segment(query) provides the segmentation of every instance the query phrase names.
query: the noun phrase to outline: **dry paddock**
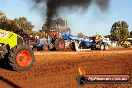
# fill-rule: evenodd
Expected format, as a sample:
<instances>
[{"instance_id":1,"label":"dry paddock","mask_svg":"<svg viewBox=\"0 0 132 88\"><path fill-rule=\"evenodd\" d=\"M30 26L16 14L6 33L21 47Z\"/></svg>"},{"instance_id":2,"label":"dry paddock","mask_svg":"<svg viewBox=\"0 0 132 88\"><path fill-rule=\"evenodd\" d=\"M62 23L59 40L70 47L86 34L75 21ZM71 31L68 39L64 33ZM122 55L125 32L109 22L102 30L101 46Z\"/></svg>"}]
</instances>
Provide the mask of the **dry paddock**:
<instances>
[{"instance_id":1,"label":"dry paddock","mask_svg":"<svg viewBox=\"0 0 132 88\"><path fill-rule=\"evenodd\" d=\"M70 51L60 52L35 52L35 62L33 66L30 70L26 71L17 72L13 71L11 71L3 67L0 67L0 88L12 88L16 87L25 88L132 88L132 80L130 83L126 84L96 84L78 85L76 82L76 77L79 75L78 68L80 66L84 67L87 74L130 74L128 75L132 76L132 49L126 49L122 48L124 49L114 49L107 51L95 51L75 52Z\"/></svg>"}]
</instances>

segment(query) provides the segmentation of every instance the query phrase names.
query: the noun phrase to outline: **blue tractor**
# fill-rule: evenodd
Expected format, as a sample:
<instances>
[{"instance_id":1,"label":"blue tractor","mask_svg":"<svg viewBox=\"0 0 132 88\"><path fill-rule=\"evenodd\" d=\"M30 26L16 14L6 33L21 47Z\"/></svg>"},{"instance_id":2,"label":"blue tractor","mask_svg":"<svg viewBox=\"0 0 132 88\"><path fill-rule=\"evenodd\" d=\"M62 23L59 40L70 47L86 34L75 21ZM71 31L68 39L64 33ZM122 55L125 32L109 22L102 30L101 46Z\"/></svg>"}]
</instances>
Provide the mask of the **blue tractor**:
<instances>
[{"instance_id":1,"label":"blue tractor","mask_svg":"<svg viewBox=\"0 0 132 88\"><path fill-rule=\"evenodd\" d=\"M42 50L46 51L51 50L57 51L61 51L65 49L65 42L61 37L58 31L56 30L51 30L49 34L49 38L48 39L44 38L37 39L36 43L34 45L33 43L33 48L36 50Z\"/></svg>"},{"instance_id":2,"label":"blue tractor","mask_svg":"<svg viewBox=\"0 0 132 88\"><path fill-rule=\"evenodd\" d=\"M69 40L70 42L70 48L74 51L86 49L97 50L108 50L109 48L109 44L108 43L103 41L103 39L101 40L96 39L96 37L85 38L81 38L74 36L71 35L69 31L67 34L63 34L62 37L65 41Z\"/></svg>"}]
</instances>

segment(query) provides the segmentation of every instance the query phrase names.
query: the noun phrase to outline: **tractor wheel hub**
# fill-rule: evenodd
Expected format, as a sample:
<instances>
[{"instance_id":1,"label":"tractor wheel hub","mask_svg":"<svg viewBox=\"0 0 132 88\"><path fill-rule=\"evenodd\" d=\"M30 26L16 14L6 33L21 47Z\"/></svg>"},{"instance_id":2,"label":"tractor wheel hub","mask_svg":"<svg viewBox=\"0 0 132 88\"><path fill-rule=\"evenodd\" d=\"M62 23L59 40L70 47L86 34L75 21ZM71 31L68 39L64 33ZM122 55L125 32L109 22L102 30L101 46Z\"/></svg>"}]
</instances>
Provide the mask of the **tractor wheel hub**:
<instances>
[{"instance_id":1,"label":"tractor wheel hub","mask_svg":"<svg viewBox=\"0 0 132 88\"><path fill-rule=\"evenodd\" d=\"M19 57L20 62L21 61L25 58L21 55L20 57Z\"/></svg>"}]
</instances>

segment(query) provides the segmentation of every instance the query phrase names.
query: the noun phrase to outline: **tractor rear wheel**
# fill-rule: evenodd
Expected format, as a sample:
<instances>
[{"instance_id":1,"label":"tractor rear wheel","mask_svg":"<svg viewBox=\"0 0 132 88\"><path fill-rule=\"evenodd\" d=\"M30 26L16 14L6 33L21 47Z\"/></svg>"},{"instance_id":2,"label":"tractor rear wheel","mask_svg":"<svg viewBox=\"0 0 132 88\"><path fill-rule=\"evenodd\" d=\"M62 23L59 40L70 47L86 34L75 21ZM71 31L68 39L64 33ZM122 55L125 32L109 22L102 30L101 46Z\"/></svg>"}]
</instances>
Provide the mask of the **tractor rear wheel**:
<instances>
[{"instance_id":1,"label":"tractor rear wheel","mask_svg":"<svg viewBox=\"0 0 132 88\"><path fill-rule=\"evenodd\" d=\"M76 45L74 41L73 43L72 41L71 46L72 51L76 51Z\"/></svg>"},{"instance_id":2,"label":"tractor rear wheel","mask_svg":"<svg viewBox=\"0 0 132 88\"><path fill-rule=\"evenodd\" d=\"M10 64L13 69L13 70L20 71L30 69L28 68L32 67L34 60L34 53L32 49L33 48L28 47L30 46L24 45L20 45L16 46L10 50L9 57L8 56L10 63Z\"/></svg>"},{"instance_id":3,"label":"tractor rear wheel","mask_svg":"<svg viewBox=\"0 0 132 88\"><path fill-rule=\"evenodd\" d=\"M55 48L57 51L61 51L65 49L65 42L62 38L58 38L57 40L56 38L55 44Z\"/></svg>"}]
</instances>

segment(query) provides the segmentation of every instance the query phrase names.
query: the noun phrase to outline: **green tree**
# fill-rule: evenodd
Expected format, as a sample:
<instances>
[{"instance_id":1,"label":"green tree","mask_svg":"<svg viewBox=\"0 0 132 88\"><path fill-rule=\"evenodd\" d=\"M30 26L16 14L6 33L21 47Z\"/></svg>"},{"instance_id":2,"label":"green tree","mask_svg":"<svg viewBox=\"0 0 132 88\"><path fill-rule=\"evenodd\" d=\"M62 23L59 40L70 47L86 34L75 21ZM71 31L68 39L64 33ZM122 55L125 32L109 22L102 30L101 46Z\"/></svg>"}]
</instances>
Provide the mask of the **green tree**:
<instances>
[{"instance_id":1,"label":"green tree","mask_svg":"<svg viewBox=\"0 0 132 88\"><path fill-rule=\"evenodd\" d=\"M1 26L2 22L6 20L7 19L5 13L0 10L0 24Z\"/></svg>"},{"instance_id":2,"label":"green tree","mask_svg":"<svg viewBox=\"0 0 132 88\"><path fill-rule=\"evenodd\" d=\"M2 10L0 10L0 22L2 20L6 20L7 19L5 14L6 13L2 12Z\"/></svg>"},{"instance_id":3,"label":"green tree","mask_svg":"<svg viewBox=\"0 0 132 88\"><path fill-rule=\"evenodd\" d=\"M0 28L5 30L12 31L14 32L17 28L18 30L18 27L16 23L12 20L8 19L7 18L5 14L5 13L0 10Z\"/></svg>"},{"instance_id":4,"label":"green tree","mask_svg":"<svg viewBox=\"0 0 132 88\"><path fill-rule=\"evenodd\" d=\"M6 19L8 20L3 20L0 24L0 28L4 30L16 32L15 31L19 28L17 24L12 20Z\"/></svg>"},{"instance_id":5,"label":"green tree","mask_svg":"<svg viewBox=\"0 0 132 88\"><path fill-rule=\"evenodd\" d=\"M28 21L26 17L18 17L20 18L15 18L14 21L19 27L25 30L32 30L34 28L34 24L33 26L32 23Z\"/></svg>"},{"instance_id":6,"label":"green tree","mask_svg":"<svg viewBox=\"0 0 132 88\"><path fill-rule=\"evenodd\" d=\"M27 18L26 17L22 17L16 18L13 20L7 19L6 15L5 14L5 13L0 10L0 29L7 30L8 31L12 31L18 34L23 35L21 34L25 35L33 33L32 32L32 30L34 27L31 22L27 21Z\"/></svg>"},{"instance_id":7,"label":"green tree","mask_svg":"<svg viewBox=\"0 0 132 88\"><path fill-rule=\"evenodd\" d=\"M81 32L77 34L77 37L82 38L84 38L86 36Z\"/></svg>"},{"instance_id":8,"label":"green tree","mask_svg":"<svg viewBox=\"0 0 132 88\"><path fill-rule=\"evenodd\" d=\"M130 34L128 30L128 25L126 21L117 21L119 22L115 22L112 26L110 33L111 33L111 38L116 41L124 41Z\"/></svg>"}]
</instances>

